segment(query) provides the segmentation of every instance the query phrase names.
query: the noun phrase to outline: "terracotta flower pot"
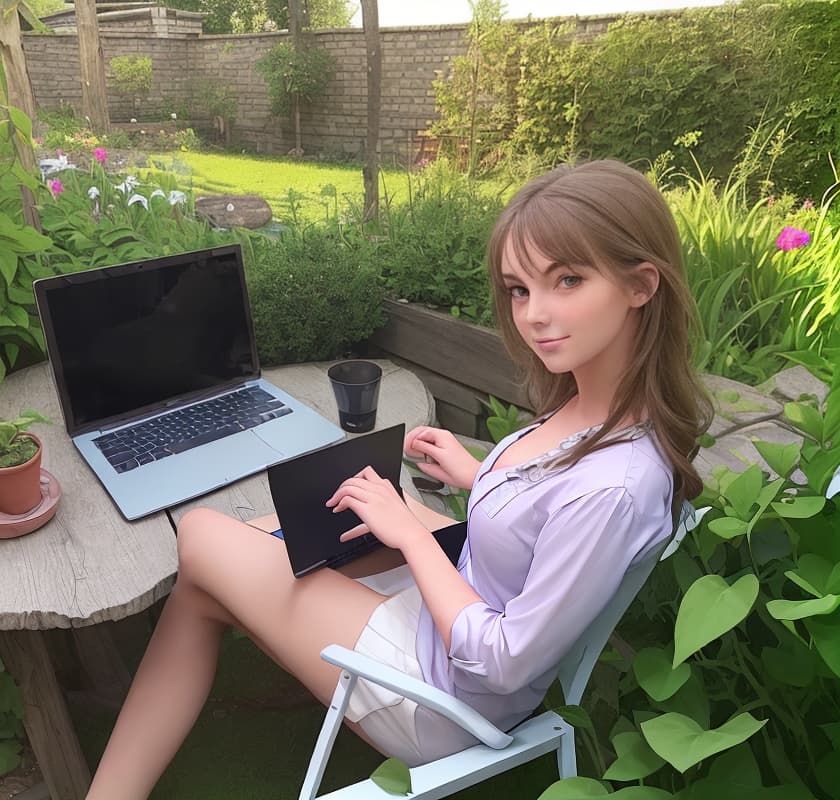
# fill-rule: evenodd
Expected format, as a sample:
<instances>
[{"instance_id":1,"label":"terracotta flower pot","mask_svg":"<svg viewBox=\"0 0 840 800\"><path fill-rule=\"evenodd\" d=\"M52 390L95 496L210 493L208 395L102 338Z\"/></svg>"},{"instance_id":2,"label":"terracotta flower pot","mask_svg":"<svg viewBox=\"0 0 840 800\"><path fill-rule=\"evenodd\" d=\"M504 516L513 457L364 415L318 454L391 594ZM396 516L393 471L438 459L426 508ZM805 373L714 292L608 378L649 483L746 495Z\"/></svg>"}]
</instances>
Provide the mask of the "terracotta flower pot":
<instances>
[{"instance_id":1,"label":"terracotta flower pot","mask_svg":"<svg viewBox=\"0 0 840 800\"><path fill-rule=\"evenodd\" d=\"M38 449L34 456L23 464L11 467L0 468L0 513L14 516L23 514L31 510L41 502L42 497L40 485L40 467L43 448L40 441L34 434L26 433L24 435L34 440L38 444Z\"/></svg>"}]
</instances>

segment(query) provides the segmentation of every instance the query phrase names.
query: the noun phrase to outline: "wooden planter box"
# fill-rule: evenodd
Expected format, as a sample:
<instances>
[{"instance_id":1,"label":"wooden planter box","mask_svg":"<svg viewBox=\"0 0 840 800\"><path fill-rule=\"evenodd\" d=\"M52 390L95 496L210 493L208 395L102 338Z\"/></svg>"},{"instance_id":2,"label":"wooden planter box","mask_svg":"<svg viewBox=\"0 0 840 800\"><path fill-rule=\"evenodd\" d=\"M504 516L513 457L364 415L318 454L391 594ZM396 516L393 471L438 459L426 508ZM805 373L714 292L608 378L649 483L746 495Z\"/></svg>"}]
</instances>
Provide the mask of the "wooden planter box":
<instances>
[{"instance_id":1,"label":"wooden planter box","mask_svg":"<svg viewBox=\"0 0 840 800\"><path fill-rule=\"evenodd\" d=\"M489 395L524 408L531 408L526 394L498 333L417 304L407 304L386 300L385 309L388 319L386 325L371 336L368 342L371 353L385 356L409 368L424 381L436 400L438 421L445 427L468 436L481 437L479 421L483 411L482 403Z\"/></svg>"}]
</instances>

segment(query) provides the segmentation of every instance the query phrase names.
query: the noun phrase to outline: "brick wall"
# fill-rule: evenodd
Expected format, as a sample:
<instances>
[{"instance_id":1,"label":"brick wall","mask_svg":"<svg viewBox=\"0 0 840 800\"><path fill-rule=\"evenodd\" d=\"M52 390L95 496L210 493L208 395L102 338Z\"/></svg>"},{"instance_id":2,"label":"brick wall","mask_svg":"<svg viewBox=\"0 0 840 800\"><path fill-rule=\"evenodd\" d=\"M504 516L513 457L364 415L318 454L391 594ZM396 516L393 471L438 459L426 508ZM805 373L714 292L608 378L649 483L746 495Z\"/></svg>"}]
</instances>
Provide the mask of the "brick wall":
<instances>
[{"instance_id":1,"label":"brick wall","mask_svg":"<svg viewBox=\"0 0 840 800\"><path fill-rule=\"evenodd\" d=\"M189 108L190 92L200 80L209 80L232 88L239 103L233 126L233 135L246 146L258 152L283 154L295 146L291 122L271 116L265 83L254 67L257 60L288 35L284 33L189 37L158 36L151 33L100 31L105 60L118 55L149 55L153 63L153 91L141 110L154 109L166 119L172 109ZM437 26L382 29L382 98L380 137L382 158L405 159L419 131L425 130L435 115L432 82L439 72L445 73L452 58L464 51L464 25ZM305 153L362 157L366 130L366 76L364 34L360 29L335 29L312 33L316 45L326 48L336 59L336 73L321 101L302 108L302 139ZM74 34L41 35L25 34L23 43L37 103L43 108L55 108L64 103L79 109L81 97L77 42ZM113 122L126 121L135 114L131 101L109 90L108 102ZM578 37L589 38L603 31L615 16L576 18ZM203 120L195 114L199 129Z\"/></svg>"}]
</instances>

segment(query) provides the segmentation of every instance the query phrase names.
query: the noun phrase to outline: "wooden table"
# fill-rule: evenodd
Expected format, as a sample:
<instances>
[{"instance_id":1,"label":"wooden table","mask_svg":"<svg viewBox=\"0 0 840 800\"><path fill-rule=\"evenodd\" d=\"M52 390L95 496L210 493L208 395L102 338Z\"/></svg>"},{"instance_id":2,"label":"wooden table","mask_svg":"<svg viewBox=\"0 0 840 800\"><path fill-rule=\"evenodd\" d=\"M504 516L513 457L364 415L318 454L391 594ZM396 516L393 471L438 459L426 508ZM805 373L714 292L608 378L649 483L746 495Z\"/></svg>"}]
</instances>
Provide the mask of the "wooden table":
<instances>
[{"instance_id":1,"label":"wooden table","mask_svg":"<svg viewBox=\"0 0 840 800\"><path fill-rule=\"evenodd\" d=\"M56 516L42 529L19 539L0 540L0 658L19 683L23 692L25 728L53 800L83 800L91 779L59 687L42 631L57 628L72 628L83 665L101 673L122 668L109 661L109 648L94 623L120 619L144 610L169 592L175 580L176 550L173 524L165 511L127 523L72 444L63 427L61 411L48 366L39 364L8 376L0 386L0 418L8 418L24 408L34 407L57 423L36 429L44 445L43 464L62 484L63 494ZM408 428L433 421L432 397L417 376L387 361L378 361L383 369L376 425L377 429L404 422ZM265 474L261 473L169 510L174 523L192 507L208 506L246 521L274 510ZM263 376L337 424L337 411L326 371L332 362L294 365L265 370ZM403 475L404 489L413 490Z\"/></svg>"}]
</instances>

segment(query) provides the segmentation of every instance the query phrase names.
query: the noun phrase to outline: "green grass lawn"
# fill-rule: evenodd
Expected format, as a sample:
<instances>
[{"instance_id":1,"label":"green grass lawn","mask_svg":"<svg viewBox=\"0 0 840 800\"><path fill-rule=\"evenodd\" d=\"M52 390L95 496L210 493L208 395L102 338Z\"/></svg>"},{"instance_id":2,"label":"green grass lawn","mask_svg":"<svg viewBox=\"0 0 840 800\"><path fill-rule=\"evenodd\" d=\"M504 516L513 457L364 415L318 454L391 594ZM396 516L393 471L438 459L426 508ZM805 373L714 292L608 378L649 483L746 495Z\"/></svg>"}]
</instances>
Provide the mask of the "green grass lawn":
<instances>
[{"instance_id":1,"label":"green grass lawn","mask_svg":"<svg viewBox=\"0 0 840 800\"><path fill-rule=\"evenodd\" d=\"M361 164L339 164L262 156L213 153L182 152L150 155L150 164L164 165L179 176L179 183L199 194L259 194L271 205L275 219L289 223L291 214L289 206L290 191L302 196L300 200L301 212L306 221L314 222L336 213L336 198L329 188L323 195L324 187L334 187L339 209L344 210L350 204L360 207L364 196ZM409 180L408 171L390 168L382 170L380 181L381 199L386 194L399 202L407 201Z\"/></svg>"}]
</instances>

